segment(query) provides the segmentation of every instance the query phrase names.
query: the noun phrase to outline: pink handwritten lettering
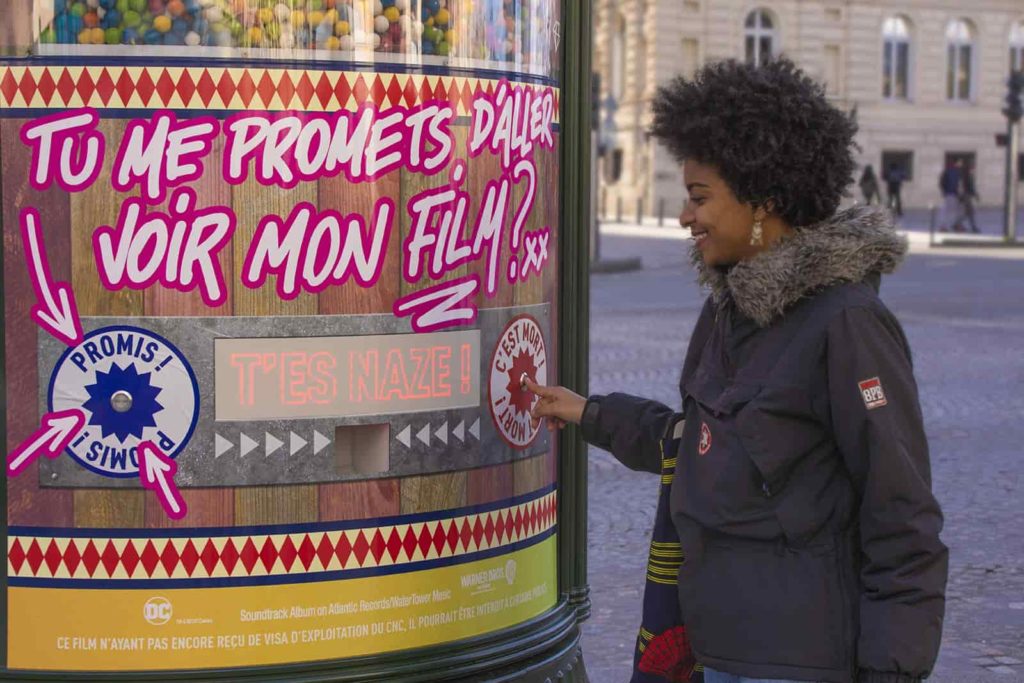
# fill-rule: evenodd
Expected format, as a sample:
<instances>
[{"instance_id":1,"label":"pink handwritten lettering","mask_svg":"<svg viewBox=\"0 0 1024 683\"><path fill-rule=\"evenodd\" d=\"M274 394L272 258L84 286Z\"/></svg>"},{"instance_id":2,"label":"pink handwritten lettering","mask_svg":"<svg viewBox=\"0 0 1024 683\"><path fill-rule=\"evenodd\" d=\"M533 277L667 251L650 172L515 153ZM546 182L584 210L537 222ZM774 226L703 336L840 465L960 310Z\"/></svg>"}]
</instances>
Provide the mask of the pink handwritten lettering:
<instances>
[{"instance_id":1,"label":"pink handwritten lettering","mask_svg":"<svg viewBox=\"0 0 1024 683\"><path fill-rule=\"evenodd\" d=\"M503 79L492 95L480 93L474 98L472 122L468 147L471 157L480 154L485 148L500 156L502 168L509 169L519 159L531 157L535 145L551 149L553 145L552 124L554 116L553 94L549 88L538 94L531 86L517 85L513 86Z\"/></svg>"},{"instance_id":2,"label":"pink handwritten lettering","mask_svg":"<svg viewBox=\"0 0 1024 683\"><path fill-rule=\"evenodd\" d=\"M478 310L472 300L479 288L479 278L475 275L471 275L431 287L395 300L393 304L393 312L396 317L409 317L413 330L418 333L426 332L461 324L469 324L476 320Z\"/></svg>"},{"instance_id":3,"label":"pink handwritten lettering","mask_svg":"<svg viewBox=\"0 0 1024 683\"><path fill-rule=\"evenodd\" d=\"M144 289L158 282L166 287L185 292L198 288L206 305L213 307L223 304L228 293L217 255L230 241L235 228L236 216L228 207L216 206L201 210L195 210L196 195L190 188L180 188L171 196L171 215L155 211L147 214L144 200L132 197L123 202L116 227L99 226L93 234L94 253L101 281L108 290L115 291L123 288Z\"/></svg>"},{"instance_id":4,"label":"pink handwritten lettering","mask_svg":"<svg viewBox=\"0 0 1024 683\"><path fill-rule=\"evenodd\" d=\"M394 217L394 202L388 198L380 198L373 209L372 225L368 225L360 214L351 214L344 217L332 210L318 212L315 206L307 202L299 203L285 220L273 214L261 220L245 258L242 275L242 283L253 289L260 288L271 274L277 277L276 290L281 299L292 300L302 291L319 292L329 286L340 286L352 278L362 287L372 287L380 277Z\"/></svg>"},{"instance_id":5,"label":"pink handwritten lettering","mask_svg":"<svg viewBox=\"0 0 1024 683\"><path fill-rule=\"evenodd\" d=\"M172 112L157 112L148 120L135 120L128 124L114 163L111 181L114 188L122 192L129 192L135 185L139 186L142 197L151 203L163 202L168 189L201 178L204 170L201 160L210 153L220 124L210 116L179 122Z\"/></svg>"},{"instance_id":6,"label":"pink handwritten lettering","mask_svg":"<svg viewBox=\"0 0 1024 683\"><path fill-rule=\"evenodd\" d=\"M95 182L100 172L105 151L105 140L101 132L96 130L99 118L93 109L80 109L39 118L23 127L20 133L22 142L33 149L29 181L36 190L44 190L55 181L59 187L68 192L82 191Z\"/></svg>"}]
</instances>

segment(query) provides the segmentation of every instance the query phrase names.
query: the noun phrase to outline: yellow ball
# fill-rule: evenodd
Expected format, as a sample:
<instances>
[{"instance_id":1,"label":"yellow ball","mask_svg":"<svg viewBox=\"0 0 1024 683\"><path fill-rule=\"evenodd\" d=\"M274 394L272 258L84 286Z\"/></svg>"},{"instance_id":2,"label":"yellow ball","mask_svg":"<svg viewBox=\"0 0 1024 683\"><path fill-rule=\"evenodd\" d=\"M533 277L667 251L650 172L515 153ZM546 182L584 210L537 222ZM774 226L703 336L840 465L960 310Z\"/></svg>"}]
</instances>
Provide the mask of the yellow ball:
<instances>
[{"instance_id":1,"label":"yellow ball","mask_svg":"<svg viewBox=\"0 0 1024 683\"><path fill-rule=\"evenodd\" d=\"M304 24L306 20L306 14L301 10L294 10L291 14L291 22L293 26L300 26Z\"/></svg>"},{"instance_id":2,"label":"yellow ball","mask_svg":"<svg viewBox=\"0 0 1024 683\"><path fill-rule=\"evenodd\" d=\"M424 23L425 26L429 27L433 27L435 22L434 17L429 17Z\"/></svg>"},{"instance_id":3,"label":"yellow ball","mask_svg":"<svg viewBox=\"0 0 1024 683\"><path fill-rule=\"evenodd\" d=\"M335 34L340 37L349 35L350 31L350 27L347 21L341 20L343 21L338 21L335 25Z\"/></svg>"},{"instance_id":4,"label":"yellow ball","mask_svg":"<svg viewBox=\"0 0 1024 683\"><path fill-rule=\"evenodd\" d=\"M398 21L400 17L400 12L398 8L394 6L390 6L384 10L384 15L390 23L394 23Z\"/></svg>"},{"instance_id":5,"label":"yellow ball","mask_svg":"<svg viewBox=\"0 0 1024 683\"><path fill-rule=\"evenodd\" d=\"M82 44L87 44L91 42L91 29L83 29L78 36L78 42Z\"/></svg>"},{"instance_id":6,"label":"yellow ball","mask_svg":"<svg viewBox=\"0 0 1024 683\"><path fill-rule=\"evenodd\" d=\"M105 44L105 32L103 28L95 27L90 30L90 42L93 44Z\"/></svg>"},{"instance_id":7,"label":"yellow ball","mask_svg":"<svg viewBox=\"0 0 1024 683\"><path fill-rule=\"evenodd\" d=\"M252 45L258 45L262 40L263 35L262 30L258 27L253 26L249 29L248 33L248 37Z\"/></svg>"},{"instance_id":8,"label":"yellow ball","mask_svg":"<svg viewBox=\"0 0 1024 683\"><path fill-rule=\"evenodd\" d=\"M258 10L257 15L259 22L264 25L271 24L269 23L273 22L275 17L272 9L268 7L265 7Z\"/></svg>"},{"instance_id":9,"label":"yellow ball","mask_svg":"<svg viewBox=\"0 0 1024 683\"><path fill-rule=\"evenodd\" d=\"M325 47L330 50L338 50L340 46L340 40L334 36L329 36L325 42Z\"/></svg>"},{"instance_id":10,"label":"yellow ball","mask_svg":"<svg viewBox=\"0 0 1024 683\"><path fill-rule=\"evenodd\" d=\"M450 14L448 10L442 7L435 15L436 19L436 23L439 25L447 25L450 20Z\"/></svg>"},{"instance_id":11,"label":"yellow ball","mask_svg":"<svg viewBox=\"0 0 1024 683\"><path fill-rule=\"evenodd\" d=\"M338 20L338 15L337 10L331 9L324 13L324 21L329 23L330 25L334 25Z\"/></svg>"},{"instance_id":12,"label":"yellow ball","mask_svg":"<svg viewBox=\"0 0 1024 683\"><path fill-rule=\"evenodd\" d=\"M456 42L457 36L456 32L452 29L445 32L445 40L449 45L453 45Z\"/></svg>"},{"instance_id":13,"label":"yellow ball","mask_svg":"<svg viewBox=\"0 0 1024 683\"><path fill-rule=\"evenodd\" d=\"M324 19L324 13L318 10L309 12L307 19L310 26L315 27L319 25Z\"/></svg>"},{"instance_id":14,"label":"yellow ball","mask_svg":"<svg viewBox=\"0 0 1024 683\"><path fill-rule=\"evenodd\" d=\"M172 25L171 18L165 15L161 15L153 18L153 28L162 33L165 33L169 31Z\"/></svg>"}]
</instances>

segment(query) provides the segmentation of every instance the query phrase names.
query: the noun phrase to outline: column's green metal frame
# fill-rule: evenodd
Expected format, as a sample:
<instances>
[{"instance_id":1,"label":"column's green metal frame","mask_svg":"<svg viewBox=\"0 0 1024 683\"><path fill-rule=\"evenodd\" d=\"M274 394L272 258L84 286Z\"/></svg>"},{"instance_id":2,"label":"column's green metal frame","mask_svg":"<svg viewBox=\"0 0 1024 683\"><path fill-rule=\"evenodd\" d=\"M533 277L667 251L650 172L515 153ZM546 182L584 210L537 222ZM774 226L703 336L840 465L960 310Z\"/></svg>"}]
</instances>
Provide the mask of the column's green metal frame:
<instances>
[{"instance_id":1,"label":"column's green metal frame","mask_svg":"<svg viewBox=\"0 0 1024 683\"><path fill-rule=\"evenodd\" d=\"M579 623L591 614L587 576L587 473L586 448L576 428L562 431L559 442L559 601L553 609L527 622L500 632L428 648L342 660L279 666L194 671L74 673L7 671L7 578L5 561L0 574L0 657L0 680L89 681L150 681L159 680L222 681L269 680L286 683L387 681L393 683L440 681L586 682L582 661ZM591 17L591 0L561 0L562 45L560 134L560 168L559 293L557 305L561 383L582 394L587 394L588 368L590 199ZM4 310L0 305L0 442L7 443L4 327ZM0 548L6 548L7 526L6 486L0 486ZM3 262L0 258L0 299L3 293Z\"/></svg>"}]
</instances>

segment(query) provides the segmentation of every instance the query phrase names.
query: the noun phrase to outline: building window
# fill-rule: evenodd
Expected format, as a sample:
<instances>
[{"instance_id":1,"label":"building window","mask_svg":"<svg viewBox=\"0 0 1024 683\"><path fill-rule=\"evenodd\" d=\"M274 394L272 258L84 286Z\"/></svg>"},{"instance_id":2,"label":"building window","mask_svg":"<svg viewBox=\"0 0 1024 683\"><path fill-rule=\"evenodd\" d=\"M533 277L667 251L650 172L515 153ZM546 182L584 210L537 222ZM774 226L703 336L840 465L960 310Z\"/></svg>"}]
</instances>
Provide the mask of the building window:
<instances>
[{"instance_id":1,"label":"building window","mask_svg":"<svg viewBox=\"0 0 1024 683\"><path fill-rule=\"evenodd\" d=\"M770 60L775 53L776 49L777 34L774 20L769 12L764 9L757 9L748 14L745 23L745 58L747 63L758 67Z\"/></svg>"},{"instance_id":2,"label":"building window","mask_svg":"<svg viewBox=\"0 0 1024 683\"><path fill-rule=\"evenodd\" d=\"M1010 67L1011 71L1019 71L1024 70L1024 21L1016 24L1011 31L1009 40L1010 50Z\"/></svg>"},{"instance_id":3,"label":"building window","mask_svg":"<svg viewBox=\"0 0 1024 683\"><path fill-rule=\"evenodd\" d=\"M614 21L611 49L611 94L617 100L622 100L626 70L626 21L620 14Z\"/></svg>"},{"instance_id":4,"label":"building window","mask_svg":"<svg viewBox=\"0 0 1024 683\"><path fill-rule=\"evenodd\" d=\"M881 170L883 179L887 181L891 177L907 182L912 181L914 170L914 156L912 151L894 150L886 150L882 152L881 161ZM892 171L896 171L899 175L894 175Z\"/></svg>"},{"instance_id":5,"label":"building window","mask_svg":"<svg viewBox=\"0 0 1024 683\"><path fill-rule=\"evenodd\" d=\"M975 49L974 40L974 32L971 26L967 21L961 19L952 21L948 26L946 32L947 48L947 99L951 101L958 101L967 102L972 100L974 86L973 79Z\"/></svg>"},{"instance_id":6,"label":"building window","mask_svg":"<svg viewBox=\"0 0 1024 683\"><path fill-rule=\"evenodd\" d=\"M909 95L910 49L910 29L908 21L904 17L895 16L886 19L883 25L883 97L890 99L907 99Z\"/></svg>"}]
</instances>

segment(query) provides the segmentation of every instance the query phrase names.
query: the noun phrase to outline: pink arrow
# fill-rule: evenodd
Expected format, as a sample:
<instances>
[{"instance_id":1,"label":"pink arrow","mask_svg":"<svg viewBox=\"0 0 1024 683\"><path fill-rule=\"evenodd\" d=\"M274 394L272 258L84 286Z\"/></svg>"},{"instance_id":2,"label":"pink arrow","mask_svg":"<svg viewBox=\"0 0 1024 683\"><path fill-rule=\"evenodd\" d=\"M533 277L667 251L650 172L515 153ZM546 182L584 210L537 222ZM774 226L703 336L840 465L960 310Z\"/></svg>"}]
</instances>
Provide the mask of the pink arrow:
<instances>
[{"instance_id":1,"label":"pink arrow","mask_svg":"<svg viewBox=\"0 0 1024 683\"><path fill-rule=\"evenodd\" d=\"M58 411L44 415L41 421L41 427L9 454L7 461L8 476L17 476L42 454L54 460L60 455L85 424L85 415L81 410L72 409L63 411Z\"/></svg>"},{"instance_id":2,"label":"pink arrow","mask_svg":"<svg viewBox=\"0 0 1024 683\"><path fill-rule=\"evenodd\" d=\"M139 474L143 487L154 492L169 518L176 520L183 518L187 512L187 507L174 481L177 469L176 463L165 455L150 441L143 441L138 445L139 465Z\"/></svg>"},{"instance_id":3,"label":"pink arrow","mask_svg":"<svg viewBox=\"0 0 1024 683\"><path fill-rule=\"evenodd\" d=\"M65 282L53 282L39 226L39 215L36 209L27 206L20 213L22 238L26 248L26 259L38 303L31 310L31 316L44 329L61 341L70 346L76 345L82 341L83 334L71 286Z\"/></svg>"}]
</instances>

